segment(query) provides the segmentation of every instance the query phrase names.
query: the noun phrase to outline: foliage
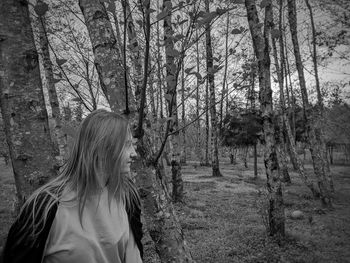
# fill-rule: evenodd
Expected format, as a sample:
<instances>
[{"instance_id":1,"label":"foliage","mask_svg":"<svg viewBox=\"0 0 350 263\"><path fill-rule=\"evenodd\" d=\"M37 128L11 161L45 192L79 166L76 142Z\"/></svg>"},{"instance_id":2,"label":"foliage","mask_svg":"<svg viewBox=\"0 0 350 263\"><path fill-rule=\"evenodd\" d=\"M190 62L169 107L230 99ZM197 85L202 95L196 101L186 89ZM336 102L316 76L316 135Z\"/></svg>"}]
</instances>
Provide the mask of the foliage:
<instances>
[{"instance_id":1,"label":"foliage","mask_svg":"<svg viewBox=\"0 0 350 263\"><path fill-rule=\"evenodd\" d=\"M222 140L222 145L231 147L238 146L246 146L255 145L258 141L262 139L262 120L259 112L252 110L250 111L245 111L241 113L237 113L231 112L226 115L223 121L223 126L220 132Z\"/></svg>"},{"instance_id":2,"label":"foliage","mask_svg":"<svg viewBox=\"0 0 350 263\"><path fill-rule=\"evenodd\" d=\"M298 105L294 105L294 112L292 109L288 109L289 114L288 115L290 124L292 125L292 129L295 135L295 138L296 142L306 142L306 136L307 138L306 130L306 126L304 116L304 112L302 107ZM284 136L286 140L287 136L284 130ZM277 122L275 126L278 126Z\"/></svg>"},{"instance_id":3,"label":"foliage","mask_svg":"<svg viewBox=\"0 0 350 263\"><path fill-rule=\"evenodd\" d=\"M324 128L325 126L325 137L327 145L339 145L344 144L342 145L350 144L350 108L348 104L336 104L332 107L327 109L325 113Z\"/></svg>"}]
</instances>

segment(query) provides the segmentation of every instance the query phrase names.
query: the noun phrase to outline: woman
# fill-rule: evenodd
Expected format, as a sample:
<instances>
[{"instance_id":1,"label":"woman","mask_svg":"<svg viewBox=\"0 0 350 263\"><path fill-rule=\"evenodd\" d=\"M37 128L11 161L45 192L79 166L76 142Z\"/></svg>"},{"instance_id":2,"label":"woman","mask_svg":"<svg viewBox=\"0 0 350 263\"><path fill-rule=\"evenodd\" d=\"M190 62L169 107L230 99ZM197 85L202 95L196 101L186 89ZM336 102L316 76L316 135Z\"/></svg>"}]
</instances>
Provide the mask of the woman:
<instances>
[{"instance_id":1,"label":"woman","mask_svg":"<svg viewBox=\"0 0 350 263\"><path fill-rule=\"evenodd\" d=\"M140 203L137 191L130 177L130 168L131 158L136 155L132 142L132 136L126 119L115 113L102 110L98 110L93 112L81 123L75 144L72 149L71 154L61 174L56 178L34 192L23 206L17 219L10 229L3 253L3 262L33 262L56 263L66 262L83 263L136 263L141 262L142 250L141 240L142 236L142 225L140 221Z\"/></svg>"}]
</instances>

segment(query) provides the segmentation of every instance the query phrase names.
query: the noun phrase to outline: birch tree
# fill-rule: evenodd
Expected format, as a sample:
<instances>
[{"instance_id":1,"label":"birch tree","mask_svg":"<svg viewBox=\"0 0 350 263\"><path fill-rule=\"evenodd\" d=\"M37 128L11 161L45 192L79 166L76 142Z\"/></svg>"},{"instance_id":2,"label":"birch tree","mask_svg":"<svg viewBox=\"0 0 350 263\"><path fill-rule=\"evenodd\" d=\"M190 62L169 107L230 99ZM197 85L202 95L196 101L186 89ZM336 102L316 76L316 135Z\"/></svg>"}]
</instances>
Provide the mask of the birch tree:
<instances>
[{"instance_id":1,"label":"birch tree","mask_svg":"<svg viewBox=\"0 0 350 263\"><path fill-rule=\"evenodd\" d=\"M206 78L205 83L205 96L204 101L205 109L205 148L204 165L208 166L210 165L209 160L209 156L210 146L209 142L210 134L210 128L209 109L210 105L209 98L209 83L208 78Z\"/></svg>"},{"instance_id":2,"label":"birch tree","mask_svg":"<svg viewBox=\"0 0 350 263\"><path fill-rule=\"evenodd\" d=\"M288 17L293 46L295 61L298 73L300 89L303 103L304 111L304 118L306 125L308 141L308 145L311 153L313 164L314 171L318 182L320 198L324 206L332 206L332 199L330 190L327 181L325 167L326 162L324 159L322 145L317 137L314 125L317 124L311 119L312 111L311 113L312 107L308 98L308 93L306 88L306 84L301 57L298 38L297 31L297 22L296 5L295 0L288 0Z\"/></svg>"},{"instance_id":3,"label":"birch tree","mask_svg":"<svg viewBox=\"0 0 350 263\"><path fill-rule=\"evenodd\" d=\"M286 112L286 117L288 118L289 126L286 122L287 140L287 150L294 170L299 171L300 164L298 166L297 160L298 154L295 148L293 152L293 148L292 143L296 149L295 138L296 140L295 129L295 102L293 85L291 79L291 74L289 66L288 51L285 43L286 41L286 31L284 28L284 0L279 0L279 20L278 24L279 36L278 40L280 51L281 71L281 81L285 80L285 91L286 89L284 100L286 96L288 104L287 105L285 101L285 106L289 108L287 113L287 108L285 108ZM288 132L288 127L290 130L290 135ZM310 190L314 193L313 189ZM301 166L303 164L300 162Z\"/></svg>"},{"instance_id":4,"label":"birch tree","mask_svg":"<svg viewBox=\"0 0 350 263\"><path fill-rule=\"evenodd\" d=\"M185 101L185 90L186 92L185 83L185 77L184 66L184 62L182 62L181 71L181 103L182 107L181 114L181 121L183 128L186 124ZM181 154L181 162L182 164L186 164L187 157L186 159L187 152L186 149L187 148L186 141L186 129L182 129L181 133L182 137L181 144L182 144Z\"/></svg>"},{"instance_id":5,"label":"birch tree","mask_svg":"<svg viewBox=\"0 0 350 263\"><path fill-rule=\"evenodd\" d=\"M217 118L216 109L215 90L215 86L214 77L215 69L213 63L213 58L211 38L211 34L210 23L208 22L205 27L206 33L206 57L207 77L209 88L210 94L209 98L210 102L209 105L210 109L211 125L212 133L211 131L212 157L212 176L218 177L222 176L219 166L218 149L218 131ZM205 0L206 12L209 13L210 11L209 4L209 0Z\"/></svg>"},{"instance_id":6,"label":"birch tree","mask_svg":"<svg viewBox=\"0 0 350 263\"><path fill-rule=\"evenodd\" d=\"M0 94L1 110L3 117L5 134L9 149L15 180L18 203L20 206L32 192L36 188L44 183L51 177L56 175L57 169L55 157L58 153L50 137L48 122L48 116L45 105L39 68L38 55L35 45L29 16L28 3L12 0L5 0L0 3Z\"/></svg>"},{"instance_id":7,"label":"birch tree","mask_svg":"<svg viewBox=\"0 0 350 263\"><path fill-rule=\"evenodd\" d=\"M319 141L322 149L323 158L324 162L326 177L330 188L333 193L334 191L334 186L327 155L327 147L325 142L324 133L322 126L322 121L324 117L324 106L323 97L321 93L320 83L319 78L317 60L316 34L314 19L313 10L309 1L310 0L305 0L305 2L309 11L312 35L312 58L314 70L315 78L315 83L317 95L318 108L317 111L318 116L317 117L317 123L316 127Z\"/></svg>"},{"instance_id":8,"label":"birch tree","mask_svg":"<svg viewBox=\"0 0 350 263\"><path fill-rule=\"evenodd\" d=\"M175 63L175 57L178 52L174 46L174 42L172 24L172 18L171 14L172 10L172 4L170 0L164 0L163 5L163 12L168 13L164 19L164 38L166 62L166 97L165 97L168 103L168 109L169 113L170 123L169 131L172 132L176 131L178 128L177 94L177 67ZM181 171L180 156L181 158L181 149L179 132L175 132L170 138L169 142L170 144L171 165L173 192L172 190L173 199L176 203L183 200L183 183Z\"/></svg>"},{"instance_id":9,"label":"birch tree","mask_svg":"<svg viewBox=\"0 0 350 263\"><path fill-rule=\"evenodd\" d=\"M124 22L126 31L128 38L130 51L131 51L133 67L134 67L135 77L136 82L135 93L136 96L140 96L141 89L142 85L142 68L141 53L140 46L138 42L137 36L135 28L133 16L131 11L130 6L129 0L121 0L122 5L124 10L125 20Z\"/></svg>"},{"instance_id":10,"label":"birch tree","mask_svg":"<svg viewBox=\"0 0 350 263\"><path fill-rule=\"evenodd\" d=\"M286 104L285 100L283 83L284 81L284 75L283 73L287 70L283 63L285 60L284 45L284 41L282 33L282 20L283 0L279 0L279 34L275 37L272 35L273 57L274 55L275 64L279 86L280 98L279 97L281 107L283 124L286 130L289 145L292 157L295 161L296 170L298 171L299 175L304 183L312 192L313 196L318 197L319 193L316 187L313 183L308 177L305 170L303 163L298 154L296 148L294 136L293 136L289 119L287 115ZM279 63L278 58L276 43L276 39L277 37L279 41L280 53L280 59L281 63Z\"/></svg>"},{"instance_id":11,"label":"birch tree","mask_svg":"<svg viewBox=\"0 0 350 263\"><path fill-rule=\"evenodd\" d=\"M255 0L245 0L245 5L247 12L249 26L253 44L254 51L258 64L258 68L260 95L260 105L263 121L263 129L265 144L265 149L264 160L267 179L268 201L268 211L269 233L270 235L280 237L285 235L285 225L284 208L282 188L281 179L276 151L276 144L274 135L275 131L272 119L273 117L273 112L272 93L270 77L269 36L271 27L272 11L271 0L267 0L265 3L265 10L264 33L260 30L258 13L256 7Z\"/></svg>"},{"instance_id":12,"label":"birch tree","mask_svg":"<svg viewBox=\"0 0 350 263\"><path fill-rule=\"evenodd\" d=\"M224 71L223 82L221 92L220 112L220 116L219 129L220 131L222 126L224 113L223 112L223 107L225 99L225 94L227 94L226 85L227 85L227 81L228 61L228 55L229 57L228 48L229 31L230 19L230 14L231 13L227 12L226 16L226 22L225 41L225 54Z\"/></svg>"},{"instance_id":13,"label":"birch tree","mask_svg":"<svg viewBox=\"0 0 350 263\"><path fill-rule=\"evenodd\" d=\"M79 0L79 5L83 14L91 42L95 60L95 64L100 80L101 87L110 105L112 110L121 113L130 111L129 107L128 98L130 92L125 85L124 76L124 70L122 60L115 36L114 37L112 26L105 7L100 1L88 0Z\"/></svg>"},{"instance_id":14,"label":"birch tree","mask_svg":"<svg viewBox=\"0 0 350 263\"><path fill-rule=\"evenodd\" d=\"M56 146L59 150L59 155L56 157L59 158L59 162L60 166L63 165L64 159L67 155L67 146L65 136L62 131L61 117L60 108L58 97L55 85L55 80L53 71L53 67L50 54L50 47L48 38L47 33L47 28L45 15L48 8L48 6L44 1L39 0L36 5L34 9L37 15L36 25L38 30L40 51L39 58L41 55L42 60L43 68L50 105L51 106L52 126L50 130L52 134L52 139ZM56 61L63 64L66 60Z\"/></svg>"},{"instance_id":15,"label":"birch tree","mask_svg":"<svg viewBox=\"0 0 350 263\"><path fill-rule=\"evenodd\" d=\"M273 54L275 65L276 71L279 87L280 94L279 99L281 110L281 116L277 119L279 119L279 144L277 148L278 149L279 161L281 164L281 172L283 176L284 182L290 183L291 181L288 170L285 152L285 144L286 144L283 133L285 127L290 130L289 121L286 114L286 108L284 95L283 76L284 69L282 66L280 69L280 64L278 60L278 57L276 43L276 38L272 34L271 39L273 50ZM292 134L287 131L287 135L289 136ZM287 137L291 140L294 138ZM271 28L274 29L274 26Z\"/></svg>"}]
</instances>

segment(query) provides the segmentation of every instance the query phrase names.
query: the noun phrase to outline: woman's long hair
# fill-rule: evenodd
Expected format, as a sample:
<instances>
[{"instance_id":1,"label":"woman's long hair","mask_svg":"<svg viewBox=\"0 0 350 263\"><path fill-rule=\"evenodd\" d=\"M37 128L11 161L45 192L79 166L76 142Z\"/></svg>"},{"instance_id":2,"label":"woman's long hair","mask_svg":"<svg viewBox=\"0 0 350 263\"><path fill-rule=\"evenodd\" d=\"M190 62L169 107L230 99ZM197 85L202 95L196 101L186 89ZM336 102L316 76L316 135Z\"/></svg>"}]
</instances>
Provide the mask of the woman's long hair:
<instances>
[{"instance_id":1,"label":"woman's long hair","mask_svg":"<svg viewBox=\"0 0 350 263\"><path fill-rule=\"evenodd\" d=\"M96 110L86 117L79 127L77 136L69 157L59 176L38 189L30 196L21 209L20 215L30 213L22 226L22 230L26 232L31 231L30 235L35 238L42 230L44 226L51 208L61 201L62 193L66 191L75 193L76 199L78 201L79 217L81 224L84 207L89 196L99 194L105 186L108 191L108 200L110 205L113 198L122 203L129 209L133 209L134 204L139 206L139 197L136 188L128 175L121 173L122 155L130 133L128 122L125 118L118 114L104 110Z\"/></svg>"}]
</instances>

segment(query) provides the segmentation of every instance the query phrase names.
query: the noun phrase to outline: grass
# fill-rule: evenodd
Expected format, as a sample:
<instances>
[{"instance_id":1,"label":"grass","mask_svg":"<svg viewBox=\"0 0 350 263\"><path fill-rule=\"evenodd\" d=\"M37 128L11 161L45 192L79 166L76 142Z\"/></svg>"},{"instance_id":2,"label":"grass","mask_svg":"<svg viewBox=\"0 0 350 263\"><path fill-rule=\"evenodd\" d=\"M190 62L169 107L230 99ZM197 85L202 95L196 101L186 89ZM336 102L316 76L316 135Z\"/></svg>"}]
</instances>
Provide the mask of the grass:
<instances>
[{"instance_id":1,"label":"grass","mask_svg":"<svg viewBox=\"0 0 350 263\"><path fill-rule=\"evenodd\" d=\"M176 205L180 220L182 225L194 259L198 262L220 262L224 263L243 262L350 262L350 202L350 166L332 166L334 176L336 191L333 210L324 210L319 201L312 198L308 189L304 186L295 172L290 172L293 183L289 186L284 186L285 193L284 198L286 205L286 237L280 245L267 235L261 213L262 196L258 194L260 190L264 190L265 184L265 176L261 162L259 166L259 178L253 179L252 165L247 169L241 166L221 163L222 178L214 178L210 176L211 167L202 167L184 166L182 170L185 184L186 199L184 204ZM300 210L306 215L300 220L292 220L289 215L296 210ZM201 216L193 216L193 210L201 210ZM198 207L194 204L198 201L207 205ZM308 170L312 171L311 166L307 165Z\"/></svg>"},{"instance_id":2,"label":"grass","mask_svg":"<svg viewBox=\"0 0 350 263\"><path fill-rule=\"evenodd\" d=\"M240 262L244 263L273 262L291 263L296 262L326 263L331 262L337 263L350 262L350 166L336 165L332 166L336 191L333 210L323 209L318 200L312 199L309 190L304 186L295 172L290 172L293 184L284 186L284 199L286 206L286 237L280 245L267 235L261 214L263 197L259 192L265 188L265 176L263 166L259 162L259 175L257 179L253 179L252 165L247 169L240 164L234 165L222 162L220 167L224 177L218 178L211 177L211 168L191 165L187 165L182 168L185 191L185 202L175 206L182 227L193 257L197 262L212 263L216 262L225 263ZM14 190L12 174L9 168L0 163L0 247L2 246L9 227L12 221L11 208L14 196ZM296 210L301 210L305 215L303 219L297 220L291 219L290 214ZM146 251L145 263L156 262L154 258L147 256L152 252ZM150 241L148 237L146 247L151 248ZM307 165L308 171L312 171L311 166Z\"/></svg>"}]
</instances>

